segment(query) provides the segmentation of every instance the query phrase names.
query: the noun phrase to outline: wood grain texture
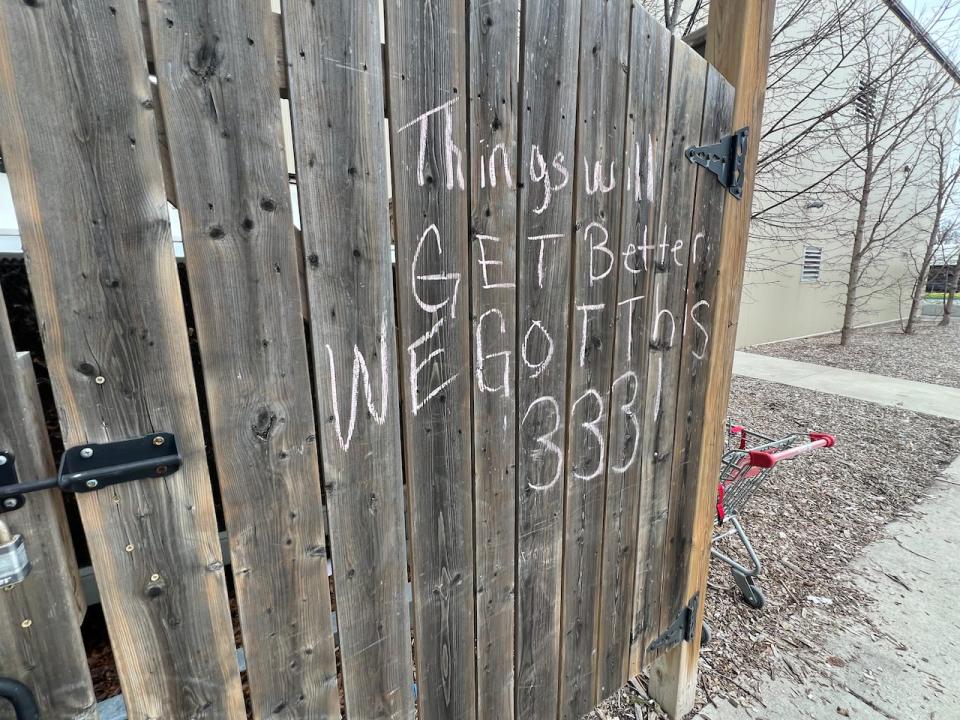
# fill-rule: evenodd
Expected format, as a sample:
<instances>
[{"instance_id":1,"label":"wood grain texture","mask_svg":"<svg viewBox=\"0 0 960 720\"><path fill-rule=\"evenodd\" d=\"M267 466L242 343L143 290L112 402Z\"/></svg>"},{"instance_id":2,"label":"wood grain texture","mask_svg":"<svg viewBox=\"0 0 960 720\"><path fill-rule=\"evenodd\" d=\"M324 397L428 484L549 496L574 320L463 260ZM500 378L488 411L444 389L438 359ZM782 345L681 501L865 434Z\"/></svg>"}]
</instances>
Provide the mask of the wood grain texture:
<instances>
[{"instance_id":1,"label":"wood grain texture","mask_svg":"<svg viewBox=\"0 0 960 720\"><path fill-rule=\"evenodd\" d=\"M343 0L316 5L308 0L285 0L283 19L290 54L290 95L308 287L320 431L337 600L337 617L347 718L412 718L414 713L410 612L405 591L407 580L395 318L387 188L387 157L384 145L383 77L377 0Z\"/></svg>"},{"instance_id":2,"label":"wood grain texture","mask_svg":"<svg viewBox=\"0 0 960 720\"><path fill-rule=\"evenodd\" d=\"M608 435L621 239L622 184L627 182L624 148L632 3L582 0L577 121L577 149L575 158L573 275L568 378L565 523L561 631L560 718L577 720L595 706L601 564L607 477L607 453L611 440Z\"/></svg>"},{"instance_id":3,"label":"wood grain texture","mask_svg":"<svg viewBox=\"0 0 960 720\"><path fill-rule=\"evenodd\" d=\"M694 51L673 37L666 128L664 166L657 226L648 238L650 267L654 275L647 301L648 353L642 462L641 507L635 594L637 615L632 652L637 655L633 668L642 669L647 661L646 648L661 631L661 585L670 496L670 481L676 458L673 447L686 297L686 278L697 171L686 157L685 150L699 141L707 65Z\"/></svg>"},{"instance_id":4,"label":"wood grain texture","mask_svg":"<svg viewBox=\"0 0 960 720\"><path fill-rule=\"evenodd\" d=\"M523 46L521 53L521 165L524 174L519 194L518 249L518 309L517 334L521 357L517 364L518 439L518 491L516 690L516 717L520 718L549 718L558 712L563 529L566 386L571 253L573 238L573 167L575 152L580 0L534 0L524 3Z\"/></svg>"},{"instance_id":5,"label":"wood grain texture","mask_svg":"<svg viewBox=\"0 0 960 720\"><path fill-rule=\"evenodd\" d=\"M472 718L476 716L472 462L470 321L467 297L469 251L467 113L467 34L465 4L451 0L410 3L405 0L389 0L386 4L389 107L394 198L403 413L404 463L408 494L419 717L425 720Z\"/></svg>"},{"instance_id":6,"label":"wood grain texture","mask_svg":"<svg viewBox=\"0 0 960 720\"><path fill-rule=\"evenodd\" d=\"M695 452L700 459L697 471L697 496L692 523L694 529L689 566L684 574L684 597L705 591L708 566L710 534L715 515L716 482L723 445L722 430L727 408L759 143L775 7L775 0L747 0L737 3L711 3L706 57L736 89L731 128L749 126L751 130L745 165L745 180L742 202L726 195L719 239L720 253L714 268L718 290L713 308L713 340L708 351L703 420L704 432L699 441L703 445ZM700 603L694 640L674 648L659 659L651 674L651 691L663 707L679 717L690 708L696 685L700 630L704 603Z\"/></svg>"},{"instance_id":7,"label":"wood grain texture","mask_svg":"<svg viewBox=\"0 0 960 720\"><path fill-rule=\"evenodd\" d=\"M516 318L516 239L518 163L518 108L517 67L519 32L519 0L506 0L494 3L471 3L468 20L470 31L470 76L469 80L471 168L471 311L474 324L473 407L478 717L503 720L514 719L514 689L516 494L516 398L515 377L517 357Z\"/></svg>"},{"instance_id":8,"label":"wood grain texture","mask_svg":"<svg viewBox=\"0 0 960 720\"><path fill-rule=\"evenodd\" d=\"M697 505L702 499L698 490L701 438L712 430L704 426L706 386L709 381L707 355L714 326L712 308L719 290L716 269L720 251L719 239L726 191L714 176L701 168L698 172L697 190L691 240L696 256L689 259L686 286L688 309L685 321L677 402L674 454L677 459L673 468L668 526L663 549L664 556L661 596L661 625L668 624L689 602L686 578L695 553L709 553L709 534L705 545L696 537ZM733 103L733 89L714 68L709 68L707 80L700 145L716 143L729 132ZM683 705L694 702L692 695Z\"/></svg>"},{"instance_id":9,"label":"wood grain texture","mask_svg":"<svg viewBox=\"0 0 960 720\"><path fill-rule=\"evenodd\" d=\"M227 530L254 717L318 718L339 716L339 696L330 609L325 530L312 403L304 327L300 307L300 280L274 67L277 48L268 4L257 0L171 3L148 0L151 36L177 197L196 328L201 354L212 439Z\"/></svg>"},{"instance_id":10,"label":"wood grain texture","mask_svg":"<svg viewBox=\"0 0 960 720\"><path fill-rule=\"evenodd\" d=\"M646 527L640 524L641 457L648 350L648 298L654 273L644 263L644 245L657 224L664 152L666 97L669 75L670 35L656 19L640 8L634 8L632 20L627 131L623 171L630 174L631 182L622 186L624 195L621 216L621 265L618 285L617 314L610 405L610 433L599 617L597 686L599 698L606 698L630 677L630 646L634 616L634 591L637 574L638 532Z\"/></svg>"},{"instance_id":11,"label":"wood grain texture","mask_svg":"<svg viewBox=\"0 0 960 720\"><path fill-rule=\"evenodd\" d=\"M77 605L76 564L71 547L65 544L59 525L64 522L62 500L57 491L32 493L20 510L1 516L13 534L22 534L32 569L25 581L0 591L0 669L3 675L24 682L34 693L43 717L57 720L94 719L96 701L79 626L80 618ZM0 385L5 389L0 404L0 449L13 453L20 482L30 482L54 476L56 472L29 353L15 353L3 300L0 296ZM11 708L4 702L0 717L13 718Z\"/></svg>"},{"instance_id":12,"label":"wood grain texture","mask_svg":"<svg viewBox=\"0 0 960 720\"><path fill-rule=\"evenodd\" d=\"M119 485L106 492L83 494L78 499L128 711L132 717L243 717L244 712L194 381L170 233L139 15L135 4L98 2L5 3L0 6L0 135L66 446L116 440L160 430L175 432L184 461L183 468L170 478Z\"/></svg>"},{"instance_id":13,"label":"wood grain texture","mask_svg":"<svg viewBox=\"0 0 960 720\"><path fill-rule=\"evenodd\" d=\"M273 51L272 64L266 71L274 76L277 92L285 95L288 87L287 76L287 60L285 52L283 32L281 25L281 16L276 13L270 11L270 1L267 0L265 9L264 26L260 31ZM145 40L145 53L149 65L155 70L158 59L155 55L152 32L149 26L149 14L147 5L155 0L136 0L139 6L143 33Z\"/></svg>"}]
</instances>

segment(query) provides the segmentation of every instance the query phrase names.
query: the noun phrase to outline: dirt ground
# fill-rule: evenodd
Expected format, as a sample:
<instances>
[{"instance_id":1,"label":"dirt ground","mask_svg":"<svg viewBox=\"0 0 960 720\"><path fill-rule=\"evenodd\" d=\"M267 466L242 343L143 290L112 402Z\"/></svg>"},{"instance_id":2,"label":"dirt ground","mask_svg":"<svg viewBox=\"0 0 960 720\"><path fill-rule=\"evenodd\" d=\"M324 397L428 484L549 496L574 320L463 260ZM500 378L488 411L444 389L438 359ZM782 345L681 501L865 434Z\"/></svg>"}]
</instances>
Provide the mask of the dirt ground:
<instances>
[{"instance_id":1,"label":"dirt ground","mask_svg":"<svg viewBox=\"0 0 960 720\"><path fill-rule=\"evenodd\" d=\"M761 678L800 673L780 649L795 655L822 646L820 640L851 617L863 618L869 600L845 571L851 559L881 534L889 521L911 517L911 507L923 496L926 486L960 451L960 424L897 409L735 376L730 400L730 417L750 428L771 434L818 430L835 433L838 447L784 463L769 475L769 482L740 517L765 566L759 583L767 599L763 610L753 610L740 601L727 568L718 563L712 563L705 615L713 630L713 642L703 650L698 707L723 697L737 704L760 704L758 689ZM628 686L587 717L596 720L636 720L661 716L647 700L641 683Z\"/></svg>"},{"instance_id":2,"label":"dirt ground","mask_svg":"<svg viewBox=\"0 0 960 720\"><path fill-rule=\"evenodd\" d=\"M938 319L921 321L914 335L903 335L898 323L866 328L856 331L848 347L839 347L839 334L749 347L748 352L823 365L960 388L960 316L945 328L938 327Z\"/></svg>"}]
</instances>

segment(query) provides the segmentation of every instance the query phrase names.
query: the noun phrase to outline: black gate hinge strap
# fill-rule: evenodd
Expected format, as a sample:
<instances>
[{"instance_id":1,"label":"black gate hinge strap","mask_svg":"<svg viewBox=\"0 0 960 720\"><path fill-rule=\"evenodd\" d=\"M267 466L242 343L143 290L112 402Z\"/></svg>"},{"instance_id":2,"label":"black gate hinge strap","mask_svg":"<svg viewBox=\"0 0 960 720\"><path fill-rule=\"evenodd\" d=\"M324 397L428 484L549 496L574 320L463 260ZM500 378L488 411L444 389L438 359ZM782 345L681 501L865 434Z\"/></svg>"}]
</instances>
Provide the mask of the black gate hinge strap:
<instances>
[{"instance_id":1,"label":"black gate hinge strap","mask_svg":"<svg viewBox=\"0 0 960 720\"><path fill-rule=\"evenodd\" d=\"M666 630L650 644L647 651L653 651L674 646L693 639L696 627L696 618L699 601L699 593L695 593L686 607L682 608Z\"/></svg>"},{"instance_id":2,"label":"black gate hinge strap","mask_svg":"<svg viewBox=\"0 0 960 720\"><path fill-rule=\"evenodd\" d=\"M724 136L718 143L699 147L694 146L687 149L686 156L693 163L703 167L717 176L722 185L737 199L742 199L745 172L744 168L749 134L749 127L745 127L730 135Z\"/></svg>"}]
</instances>

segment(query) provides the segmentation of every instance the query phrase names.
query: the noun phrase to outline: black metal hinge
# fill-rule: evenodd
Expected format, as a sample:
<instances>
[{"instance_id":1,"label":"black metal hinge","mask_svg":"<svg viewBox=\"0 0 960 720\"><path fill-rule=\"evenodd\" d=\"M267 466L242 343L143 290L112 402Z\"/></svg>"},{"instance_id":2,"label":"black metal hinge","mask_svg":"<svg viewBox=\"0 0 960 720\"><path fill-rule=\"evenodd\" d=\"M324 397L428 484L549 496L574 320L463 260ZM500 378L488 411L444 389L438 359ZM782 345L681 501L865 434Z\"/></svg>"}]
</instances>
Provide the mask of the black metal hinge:
<instances>
[{"instance_id":1,"label":"black metal hinge","mask_svg":"<svg viewBox=\"0 0 960 720\"><path fill-rule=\"evenodd\" d=\"M141 479L164 477L178 471L183 462L173 433L159 432L137 438L107 443L83 445L67 449L62 458L58 476L27 483L19 483L13 453L0 451L0 513L16 510L23 506L27 493L57 488L65 492L91 492L115 485Z\"/></svg>"},{"instance_id":2,"label":"black metal hinge","mask_svg":"<svg viewBox=\"0 0 960 720\"><path fill-rule=\"evenodd\" d=\"M699 593L695 593L690 600L687 606L682 609L664 632L650 644L647 651L653 651L674 646L686 641L692 640L695 632L697 610L699 601Z\"/></svg>"},{"instance_id":3,"label":"black metal hinge","mask_svg":"<svg viewBox=\"0 0 960 720\"><path fill-rule=\"evenodd\" d=\"M749 127L744 127L731 135L725 136L718 143L699 147L694 146L687 149L686 156L693 163L701 166L717 176L723 186L738 200L742 198L744 179L744 166L749 134Z\"/></svg>"}]
</instances>

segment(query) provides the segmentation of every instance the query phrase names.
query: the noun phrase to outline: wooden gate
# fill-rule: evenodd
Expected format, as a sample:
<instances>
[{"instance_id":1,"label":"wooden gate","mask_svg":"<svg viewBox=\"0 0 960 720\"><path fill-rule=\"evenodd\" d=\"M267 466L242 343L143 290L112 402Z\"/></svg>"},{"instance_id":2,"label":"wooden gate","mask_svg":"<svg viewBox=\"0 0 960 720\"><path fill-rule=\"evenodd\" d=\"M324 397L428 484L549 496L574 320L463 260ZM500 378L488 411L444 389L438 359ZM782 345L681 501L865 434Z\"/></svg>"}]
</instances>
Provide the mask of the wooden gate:
<instances>
[{"instance_id":1,"label":"wooden gate","mask_svg":"<svg viewBox=\"0 0 960 720\"><path fill-rule=\"evenodd\" d=\"M261 0L11 0L0 3L0 145L12 189L64 442L68 448L166 431L176 434L184 465L177 474L77 495L130 718L413 718L578 718L650 663L649 645L689 606L687 577L706 552L693 519L703 493L704 410L725 190L714 176L689 161L687 148L716 142L731 131L733 90L714 68L628 0L384 0L284 0L279 15ZM35 564L28 579L0 596L0 671L33 687L48 718L94 717L92 687L83 652L72 549L61 528L60 498L48 493L3 518L24 537ZM22 482L53 472L27 362L0 331L1 448L17 454ZM166 201L178 208L197 346L192 351ZM229 604L236 597L250 700L246 710ZM282 103L289 103L295 175L287 176ZM220 554L220 527L229 538L229 566Z\"/></svg>"}]
</instances>

